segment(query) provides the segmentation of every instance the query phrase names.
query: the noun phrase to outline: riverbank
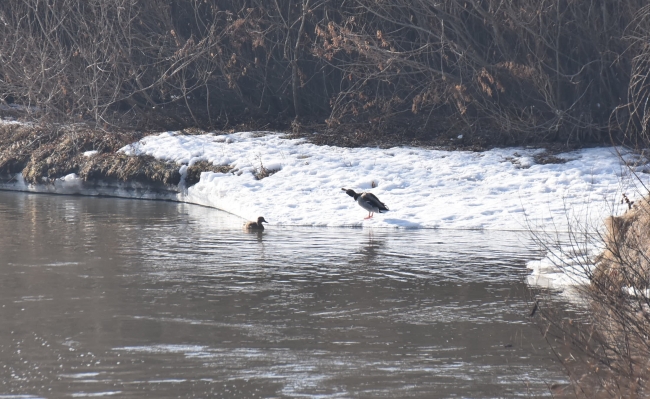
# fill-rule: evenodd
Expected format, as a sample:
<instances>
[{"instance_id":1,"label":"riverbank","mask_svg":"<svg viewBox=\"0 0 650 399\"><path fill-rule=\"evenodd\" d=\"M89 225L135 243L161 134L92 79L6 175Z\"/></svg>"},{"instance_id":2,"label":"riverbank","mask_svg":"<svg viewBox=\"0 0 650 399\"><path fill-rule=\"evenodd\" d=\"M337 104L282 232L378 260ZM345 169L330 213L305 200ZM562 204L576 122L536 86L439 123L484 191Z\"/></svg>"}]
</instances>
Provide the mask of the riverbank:
<instances>
[{"instance_id":1,"label":"riverbank","mask_svg":"<svg viewBox=\"0 0 650 399\"><path fill-rule=\"evenodd\" d=\"M274 225L526 230L551 229L566 232L572 219L598 226L606 216L622 212L623 208L619 203L623 193L634 199L641 185L650 183L648 175L640 172L641 181L631 178L615 147L588 148L565 152L554 152L541 148L495 148L482 151L451 150L432 147L397 146L389 147L344 147L315 144L307 138L272 132L242 132L223 134L194 131L151 133L107 133L71 126L46 133L30 125L4 121L0 159L1 188L7 190L174 200L217 208L249 220L262 215ZM359 191L372 190L391 210L368 220L362 219L368 214L340 189L349 188ZM622 156L637 172L645 171L645 161L631 154ZM313 132L314 141L318 142L320 133Z\"/></svg>"}]
</instances>

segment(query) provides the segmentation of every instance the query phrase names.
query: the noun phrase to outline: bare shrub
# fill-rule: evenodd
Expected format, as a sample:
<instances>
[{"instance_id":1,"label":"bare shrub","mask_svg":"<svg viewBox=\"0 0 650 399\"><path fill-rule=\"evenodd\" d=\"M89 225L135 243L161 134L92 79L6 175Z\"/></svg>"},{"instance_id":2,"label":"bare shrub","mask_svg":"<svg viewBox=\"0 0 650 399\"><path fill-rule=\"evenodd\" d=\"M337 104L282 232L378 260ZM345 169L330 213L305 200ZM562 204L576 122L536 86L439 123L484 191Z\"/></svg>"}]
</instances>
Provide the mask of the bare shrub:
<instances>
[{"instance_id":1,"label":"bare shrub","mask_svg":"<svg viewBox=\"0 0 650 399\"><path fill-rule=\"evenodd\" d=\"M650 396L650 373L647 368L650 360L650 247L650 195L647 187L641 185L640 200L632 201L624 194L621 202L627 210L622 216L611 217L604 221L603 228L576 225L569 241L560 242L537 236L538 242L550 253L556 254L556 266L565 272L576 272L589 278L589 284L578 287L578 295L585 301L580 321L569 317L553 301L547 301L540 312L537 320L545 333L558 339L563 345L558 348L558 357L571 373L576 395L582 397L613 397L640 398ZM617 107L610 120L612 133L622 132L629 150L637 153L640 159L645 159L650 146L648 101L650 97L648 86L648 69L650 58L650 7L643 5L634 10L633 17L627 25L624 38L629 44L626 56L622 57L630 66L630 76L626 99ZM574 255L587 245L603 248L602 252L594 258ZM643 167L626 161L621 157L633 177L642 182L636 173L643 172ZM574 259L568 263L562 259Z\"/></svg>"},{"instance_id":2,"label":"bare shrub","mask_svg":"<svg viewBox=\"0 0 650 399\"><path fill-rule=\"evenodd\" d=\"M274 174L278 172L280 169L273 168L269 168L265 167L260 156L259 161L259 166L255 167L253 170L253 175L255 176L256 180L261 180Z\"/></svg>"},{"instance_id":3,"label":"bare shrub","mask_svg":"<svg viewBox=\"0 0 650 399\"><path fill-rule=\"evenodd\" d=\"M425 0L407 1L376 1L357 0L358 7L349 9L342 23L331 22L317 31L322 44L316 51L343 71L342 89L334 99L330 124L340 123L369 113L370 122L380 123L393 116L415 113L425 125L439 121L434 116L442 112L459 121L452 128L469 131L497 131L511 141L540 140L571 140L601 139L607 135L609 115L625 96L632 53L626 53L625 29L644 5L641 1L609 2L557 1L507 1L503 0L463 1L450 0L434 3Z\"/></svg>"},{"instance_id":4,"label":"bare shrub","mask_svg":"<svg viewBox=\"0 0 650 399\"><path fill-rule=\"evenodd\" d=\"M549 253L555 264L567 277L588 278L587 284L578 284L573 289L574 297L579 299L579 304L574 311L543 294L538 297L536 304L535 320L569 373L573 384L572 388L576 396L585 398L610 397L640 398L650 396L650 374L647 369L650 358L650 264L650 214L650 206L647 197L634 203L624 215L607 219L604 231L594 227L573 225L571 233L561 239L554 239L549 235L536 234L537 242ZM604 250L594 258L589 254L588 247L598 247Z\"/></svg>"},{"instance_id":5,"label":"bare shrub","mask_svg":"<svg viewBox=\"0 0 650 399\"><path fill-rule=\"evenodd\" d=\"M640 149L647 148L650 143L650 114L648 104L650 97L648 70L650 66L650 48L648 44L650 39L650 8L647 4L639 8L629 26L626 38L630 44L630 61L631 67L627 96L627 102L622 103L613 115L611 129L624 132L629 145Z\"/></svg>"},{"instance_id":6,"label":"bare shrub","mask_svg":"<svg viewBox=\"0 0 650 399\"><path fill-rule=\"evenodd\" d=\"M436 3L425 0L299 0L170 1L102 0L78 1L14 0L0 2L0 102L22 104L32 117L71 121L92 120L100 127L158 125L164 128L194 126L225 129L241 125L302 130L325 122L331 131L398 132L418 136L446 133L489 134L502 144L547 141L575 142L600 141L624 132L631 138L646 134L645 110L648 28L648 8L642 0L557 1L445 0Z\"/></svg>"},{"instance_id":7,"label":"bare shrub","mask_svg":"<svg viewBox=\"0 0 650 399\"><path fill-rule=\"evenodd\" d=\"M101 126L105 124L139 125L143 122L182 126L228 126L248 119L261 118L265 124L282 114L293 113L290 98L296 98L298 91L290 89L294 77L286 70L292 63L298 75L296 48L303 46L293 27L297 19L304 21L306 11L290 2L266 2L228 1L206 2L197 0L177 1L96 0L80 2L67 0L56 2L41 0L13 0L0 3L0 96L4 101L22 104L35 116L69 120L91 119Z\"/></svg>"}]
</instances>

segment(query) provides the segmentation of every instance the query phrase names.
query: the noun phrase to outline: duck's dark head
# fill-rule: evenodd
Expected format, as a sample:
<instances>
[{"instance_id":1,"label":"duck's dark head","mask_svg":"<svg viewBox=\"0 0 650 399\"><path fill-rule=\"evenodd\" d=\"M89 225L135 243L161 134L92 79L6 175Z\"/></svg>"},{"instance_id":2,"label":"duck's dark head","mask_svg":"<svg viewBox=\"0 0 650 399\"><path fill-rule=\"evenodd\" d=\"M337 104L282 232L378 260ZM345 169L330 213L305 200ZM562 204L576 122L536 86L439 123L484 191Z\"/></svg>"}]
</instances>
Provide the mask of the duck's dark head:
<instances>
[{"instance_id":1,"label":"duck's dark head","mask_svg":"<svg viewBox=\"0 0 650 399\"><path fill-rule=\"evenodd\" d=\"M258 217L257 221L258 225L260 225L261 226L263 222L265 223L269 223L264 219L265 218L261 216L259 217Z\"/></svg>"},{"instance_id":2,"label":"duck's dark head","mask_svg":"<svg viewBox=\"0 0 650 399\"><path fill-rule=\"evenodd\" d=\"M345 194L347 194L352 197L356 200L360 195L361 194L357 194L354 190L350 189L347 189L343 188L341 189L347 193Z\"/></svg>"}]
</instances>

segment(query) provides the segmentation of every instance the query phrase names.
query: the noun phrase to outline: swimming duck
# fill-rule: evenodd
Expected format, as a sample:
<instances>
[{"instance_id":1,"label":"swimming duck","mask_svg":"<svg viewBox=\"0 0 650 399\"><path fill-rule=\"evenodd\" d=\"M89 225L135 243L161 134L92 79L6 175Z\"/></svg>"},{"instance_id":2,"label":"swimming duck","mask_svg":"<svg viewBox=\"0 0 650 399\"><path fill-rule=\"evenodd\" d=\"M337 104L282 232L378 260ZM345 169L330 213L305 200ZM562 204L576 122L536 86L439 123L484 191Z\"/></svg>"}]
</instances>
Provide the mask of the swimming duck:
<instances>
[{"instance_id":1,"label":"swimming duck","mask_svg":"<svg viewBox=\"0 0 650 399\"><path fill-rule=\"evenodd\" d=\"M360 206L369 212L369 215L363 219L368 219L373 217L374 213L381 213L389 210L387 206L378 199L374 194L367 192L357 193L351 189L342 188L347 194L355 199Z\"/></svg>"},{"instance_id":2,"label":"swimming duck","mask_svg":"<svg viewBox=\"0 0 650 399\"><path fill-rule=\"evenodd\" d=\"M259 217L258 217L256 222L254 221L249 221L244 224L244 228L246 229L253 230L264 230L264 227L262 223L269 223L264 219L265 218L261 216Z\"/></svg>"}]
</instances>

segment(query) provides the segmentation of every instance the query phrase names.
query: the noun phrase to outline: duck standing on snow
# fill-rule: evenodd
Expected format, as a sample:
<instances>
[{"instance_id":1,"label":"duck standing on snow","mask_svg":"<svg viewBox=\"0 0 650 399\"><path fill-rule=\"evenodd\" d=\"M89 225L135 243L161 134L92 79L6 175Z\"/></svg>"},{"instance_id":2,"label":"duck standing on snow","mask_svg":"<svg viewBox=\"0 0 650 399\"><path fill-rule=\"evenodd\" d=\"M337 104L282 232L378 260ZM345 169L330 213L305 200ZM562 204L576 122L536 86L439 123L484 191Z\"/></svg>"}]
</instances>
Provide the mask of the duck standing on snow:
<instances>
[{"instance_id":1,"label":"duck standing on snow","mask_svg":"<svg viewBox=\"0 0 650 399\"><path fill-rule=\"evenodd\" d=\"M360 206L369 212L369 215L363 219L368 219L373 217L374 213L381 213L389 210L387 206L378 199L374 194L367 192L357 193L351 189L342 188L348 195L354 198Z\"/></svg>"},{"instance_id":2,"label":"duck standing on snow","mask_svg":"<svg viewBox=\"0 0 650 399\"><path fill-rule=\"evenodd\" d=\"M264 230L264 227L262 223L269 223L263 218L265 217L259 216L256 222L252 221L249 221L244 224L244 229L251 230Z\"/></svg>"}]
</instances>

